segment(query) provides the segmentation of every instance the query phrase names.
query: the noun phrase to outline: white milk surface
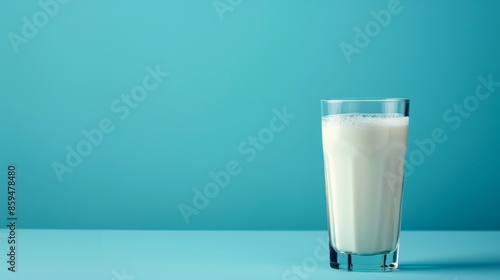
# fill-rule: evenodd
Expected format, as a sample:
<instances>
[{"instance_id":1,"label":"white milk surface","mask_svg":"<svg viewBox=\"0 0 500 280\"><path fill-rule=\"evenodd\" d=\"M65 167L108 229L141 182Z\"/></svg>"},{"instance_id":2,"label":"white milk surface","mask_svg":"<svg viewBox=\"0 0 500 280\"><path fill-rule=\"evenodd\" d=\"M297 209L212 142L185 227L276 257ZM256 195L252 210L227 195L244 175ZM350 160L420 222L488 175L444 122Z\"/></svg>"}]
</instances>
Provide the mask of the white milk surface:
<instances>
[{"instance_id":1,"label":"white milk surface","mask_svg":"<svg viewBox=\"0 0 500 280\"><path fill-rule=\"evenodd\" d=\"M361 255L369 255L392 252L396 248L399 240L401 204L403 184L402 175L407 146L407 137L409 118L398 114L375 114L371 115L357 114L342 114L322 117L322 130L327 201L330 236L334 248L340 252Z\"/></svg>"}]
</instances>

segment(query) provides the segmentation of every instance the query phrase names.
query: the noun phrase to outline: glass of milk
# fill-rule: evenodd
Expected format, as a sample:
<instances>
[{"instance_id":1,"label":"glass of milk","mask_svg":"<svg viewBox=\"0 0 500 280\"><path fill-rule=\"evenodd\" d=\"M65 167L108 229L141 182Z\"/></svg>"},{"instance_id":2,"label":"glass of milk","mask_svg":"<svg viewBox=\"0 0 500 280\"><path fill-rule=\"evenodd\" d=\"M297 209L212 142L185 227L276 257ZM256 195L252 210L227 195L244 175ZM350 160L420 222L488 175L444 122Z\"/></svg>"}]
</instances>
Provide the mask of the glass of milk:
<instances>
[{"instance_id":1,"label":"glass of milk","mask_svg":"<svg viewBox=\"0 0 500 280\"><path fill-rule=\"evenodd\" d=\"M324 156L328 224L330 245L330 267L337 269L351 271L389 271L398 268L398 256L404 170L404 166L407 148L407 141L409 118L409 99L399 98L381 99L331 100L322 100L322 141Z\"/></svg>"}]
</instances>

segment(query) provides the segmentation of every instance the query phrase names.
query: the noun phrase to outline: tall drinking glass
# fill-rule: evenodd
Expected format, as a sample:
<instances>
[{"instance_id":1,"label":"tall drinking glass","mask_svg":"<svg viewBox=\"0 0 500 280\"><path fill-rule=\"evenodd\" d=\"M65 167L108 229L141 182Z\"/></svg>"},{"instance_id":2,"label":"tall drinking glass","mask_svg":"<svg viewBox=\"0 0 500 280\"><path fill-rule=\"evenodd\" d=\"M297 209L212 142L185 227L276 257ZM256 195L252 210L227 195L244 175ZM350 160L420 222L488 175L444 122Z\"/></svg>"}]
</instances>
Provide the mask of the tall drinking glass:
<instances>
[{"instance_id":1,"label":"tall drinking glass","mask_svg":"<svg viewBox=\"0 0 500 280\"><path fill-rule=\"evenodd\" d=\"M398 256L404 170L404 166L407 148L407 140L409 120L409 99L360 99L356 100L322 100L322 134L330 247L330 266L335 269L351 271L389 271L398 268Z\"/></svg>"}]
</instances>

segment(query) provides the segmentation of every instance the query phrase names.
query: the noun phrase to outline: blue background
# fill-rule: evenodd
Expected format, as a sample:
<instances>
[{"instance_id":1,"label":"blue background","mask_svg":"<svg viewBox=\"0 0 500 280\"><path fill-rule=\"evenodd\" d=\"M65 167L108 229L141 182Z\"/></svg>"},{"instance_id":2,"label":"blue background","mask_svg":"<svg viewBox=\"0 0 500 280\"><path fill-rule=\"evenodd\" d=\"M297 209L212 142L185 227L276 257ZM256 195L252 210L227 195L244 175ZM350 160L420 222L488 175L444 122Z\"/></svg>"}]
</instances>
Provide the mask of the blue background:
<instances>
[{"instance_id":1,"label":"blue background","mask_svg":"<svg viewBox=\"0 0 500 280\"><path fill-rule=\"evenodd\" d=\"M495 216L500 212L498 116L493 113L500 105L500 86L453 130L454 122L446 121L442 115L474 94L480 75L500 82L500 1L400 1L402 10L348 62L339 45L343 42L354 45L355 27L363 28L374 19L370 12L387 8L387 1L244 1L219 17L212 1L75 1L59 5L59 11L15 52L8 36L12 32L22 36L23 16L32 22L35 14L43 10L37 1L3 1L0 5L0 127L1 135L0 166L5 172L9 163L17 166L17 214L21 228L171 229L326 229L323 164L320 133L320 99L358 97L409 97L411 101L409 152L420 150L414 141L429 138L435 128L444 129L447 138L425 157L405 182L402 229L500 230L500 222ZM111 119L116 128L70 173L66 173L60 183L52 168L53 161L64 163L67 146L74 147L83 139L82 130L96 129L103 118ZM179 204L193 205L193 188L201 189L212 180L208 172L224 170L230 160L238 161L242 171L203 209L187 225L179 210ZM123 120L109 108L112 102L139 84L148 73L145 68L157 66L170 74ZM237 147L267 127L274 116L273 109L284 109L296 116L249 162ZM0 208L6 209L6 189L2 187ZM0 218L4 219L7 213L2 210Z\"/></svg>"}]
</instances>

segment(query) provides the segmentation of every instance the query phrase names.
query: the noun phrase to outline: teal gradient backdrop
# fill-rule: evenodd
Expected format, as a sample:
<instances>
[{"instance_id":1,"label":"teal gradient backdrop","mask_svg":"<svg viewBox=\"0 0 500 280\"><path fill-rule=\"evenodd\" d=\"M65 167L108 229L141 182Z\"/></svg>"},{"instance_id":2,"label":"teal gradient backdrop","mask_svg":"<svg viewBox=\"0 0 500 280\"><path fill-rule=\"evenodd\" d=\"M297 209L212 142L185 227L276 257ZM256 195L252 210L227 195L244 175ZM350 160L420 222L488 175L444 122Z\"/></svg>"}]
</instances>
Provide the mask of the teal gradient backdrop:
<instances>
[{"instance_id":1,"label":"teal gradient backdrop","mask_svg":"<svg viewBox=\"0 0 500 280\"><path fill-rule=\"evenodd\" d=\"M16 166L19 228L191 229L327 229L320 130L320 99L351 97L407 97L411 99L409 150L414 170L406 177L402 229L440 229L500 230L500 221L494 217L500 212L500 180L498 175L500 86L480 79L500 81L500 1L494 1L279 1L59 1L0 1L0 129L1 133L0 166L4 175L10 163ZM1 188L0 219L6 220L6 188ZM70 167L65 157L79 146L86 156L71 158ZM219 173L224 188L214 186L210 172ZM430 142L435 133L446 134L444 143ZM208 183L211 198L198 198ZM184 220L179 207L193 214ZM86 131L92 135L94 144L87 140ZM137 100L126 100L133 93ZM95 132L102 122L102 132Z\"/></svg>"}]
</instances>

